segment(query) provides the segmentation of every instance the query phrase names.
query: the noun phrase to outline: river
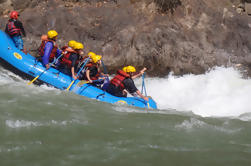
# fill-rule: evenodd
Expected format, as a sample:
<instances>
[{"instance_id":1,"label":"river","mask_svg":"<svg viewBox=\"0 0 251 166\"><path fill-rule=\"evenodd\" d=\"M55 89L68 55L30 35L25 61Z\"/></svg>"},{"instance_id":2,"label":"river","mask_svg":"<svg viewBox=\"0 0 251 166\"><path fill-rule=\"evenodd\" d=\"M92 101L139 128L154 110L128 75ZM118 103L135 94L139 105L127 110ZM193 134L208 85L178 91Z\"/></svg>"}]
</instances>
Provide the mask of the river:
<instances>
[{"instance_id":1,"label":"river","mask_svg":"<svg viewBox=\"0 0 251 166\"><path fill-rule=\"evenodd\" d=\"M27 85L28 81L0 67L0 166L78 166L82 165L91 166L169 166L247 166L251 166L251 79L244 79L238 71L232 68L225 68L219 67L201 75L186 75L178 77L171 74L165 78L146 78L145 82L148 95L152 96L158 104L159 110L148 110L118 105L114 105L93 100L44 85ZM141 78L135 81L140 90Z\"/></svg>"}]
</instances>

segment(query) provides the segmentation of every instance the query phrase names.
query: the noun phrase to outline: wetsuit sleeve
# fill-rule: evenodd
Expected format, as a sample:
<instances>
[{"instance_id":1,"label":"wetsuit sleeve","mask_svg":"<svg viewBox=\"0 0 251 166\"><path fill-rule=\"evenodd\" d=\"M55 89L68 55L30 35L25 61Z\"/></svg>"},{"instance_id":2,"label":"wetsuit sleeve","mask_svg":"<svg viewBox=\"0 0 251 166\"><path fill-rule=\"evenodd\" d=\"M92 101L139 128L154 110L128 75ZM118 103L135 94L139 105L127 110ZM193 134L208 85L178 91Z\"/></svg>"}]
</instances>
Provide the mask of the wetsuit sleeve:
<instances>
[{"instance_id":1,"label":"wetsuit sleeve","mask_svg":"<svg viewBox=\"0 0 251 166\"><path fill-rule=\"evenodd\" d=\"M44 49L44 55L42 57L42 61L43 65L45 65L49 64L49 60L51 52L53 48L53 43L51 42L47 42Z\"/></svg>"},{"instance_id":2,"label":"wetsuit sleeve","mask_svg":"<svg viewBox=\"0 0 251 166\"><path fill-rule=\"evenodd\" d=\"M15 26L18 28L20 28L23 35L26 36L25 29L24 31L23 24L19 21L18 20L14 22Z\"/></svg>"},{"instance_id":3,"label":"wetsuit sleeve","mask_svg":"<svg viewBox=\"0 0 251 166\"><path fill-rule=\"evenodd\" d=\"M62 53L63 52L59 49L57 49L56 58L58 58Z\"/></svg>"},{"instance_id":4,"label":"wetsuit sleeve","mask_svg":"<svg viewBox=\"0 0 251 166\"><path fill-rule=\"evenodd\" d=\"M134 93L138 90L135 85L133 80L130 78L126 78L122 83L124 84L125 88L128 92L132 94L133 93Z\"/></svg>"}]
</instances>

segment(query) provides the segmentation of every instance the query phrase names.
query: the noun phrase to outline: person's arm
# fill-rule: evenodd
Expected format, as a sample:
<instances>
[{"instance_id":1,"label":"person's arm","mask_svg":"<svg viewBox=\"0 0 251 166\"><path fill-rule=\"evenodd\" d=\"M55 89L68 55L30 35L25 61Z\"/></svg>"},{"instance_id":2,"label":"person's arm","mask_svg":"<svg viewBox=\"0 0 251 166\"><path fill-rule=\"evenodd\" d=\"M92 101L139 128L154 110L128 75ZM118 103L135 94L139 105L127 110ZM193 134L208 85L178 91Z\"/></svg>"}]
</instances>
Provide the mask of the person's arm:
<instances>
[{"instance_id":1,"label":"person's arm","mask_svg":"<svg viewBox=\"0 0 251 166\"><path fill-rule=\"evenodd\" d=\"M144 100L149 101L148 97L145 96L141 94L141 93L138 89L136 92L138 95L139 96L144 99Z\"/></svg>"},{"instance_id":2,"label":"person's arm","mask_svg":"<svg viewBox=\"0 0 251 166\"><path fill-rule=\"evenodd\" d=\"M77 77L75 71L76 61L77 63L78 55L74 53L72 55L71 53L70 60L72 61L71 68L71 72L72 76L76 81Z\"/></svg>"},{"instance_id":3,"label":"person's arm","mask_svg":"<svg viewBox=\"0 0 251 166\"><path fill-rule=\"evenodd\" d=\"M53 48L53 43L49 42L47 42L44 49L44 54L42 58L42 62L44 66L45 65L48 70L50 66L49 64L49 60L51 52Z\"/></svg>"},{"instance_id":4,"label":"person's arm","mask_svg":"<svg viewBox=\"0 0 251 166\"><path fill-rule=\"evenodd\" d=\"M133 94L137 93L136 94L145 100L148 101L148 98L142 95L138 89L136 87L133 80L129 78L128 78L124 80L123 83L126 89L129 93L133 95Z\"/></svg>"},{"instance_id":5,"label":"person's arm","mask_svg":"<svg viewBox=\"0 0 251 166\"><path fill-rule=\"evenodd\" d=\"M76 81L77 78L75 74L75 70L74 67L71 67L72 78L73 77Z\"/></svg>"},{"instance_id":6,"label":"person's arm","mask_svg":"<svg viewBox=\"0 0 251 166\"><path fill-rule=\"evenodd\" d=\"M101 79L105 79L105 77L109 77L109 74L105 74L102 72L99 74L104 77Z\"/></svg>"},{"instance_id":7,"label":"person's arm","mask_svg":"<svg viewBox=\"0 0 251 166\"><path fill-rule=\"evenodd\" d=\"M143 73L148 69L144 67L139 73L133 76L132 75L132 79L134 79L142 75L143 75Z\"/></svg>"},{"instance_id":8,"label":"person's arm","mask_svg":"<svg viewBox=\"0 0 251 166\"><path fill-rule=\"evenodd\" d=\"M89 83L90 83L94 82L90 79L90 71L89 68L86 72L86 78L88 79Z\"/></svg>"}]
</instances>

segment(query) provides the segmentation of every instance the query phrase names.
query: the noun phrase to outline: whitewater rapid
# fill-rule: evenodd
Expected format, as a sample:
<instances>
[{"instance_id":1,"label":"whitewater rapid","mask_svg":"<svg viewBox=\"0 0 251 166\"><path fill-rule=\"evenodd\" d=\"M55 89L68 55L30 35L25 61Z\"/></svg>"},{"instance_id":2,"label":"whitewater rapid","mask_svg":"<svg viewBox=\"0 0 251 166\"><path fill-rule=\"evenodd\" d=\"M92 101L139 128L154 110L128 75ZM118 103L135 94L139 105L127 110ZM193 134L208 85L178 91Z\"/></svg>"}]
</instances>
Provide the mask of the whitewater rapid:
<instances>
[{"instance_id":1,"label":"whitewater rapid","mask_svg":"<svg viewBox=\"0 0 251 166\"><path fill-rule=\"evenodd\" d=\"M251 96L251 79L244 79L239 71L233 68L229 68L217 67L204 74L198 75L191 74L182 76L175 76L171 74L164 78L152 78L146 77L145 82L148 95L152 97L158 104L159 112L166 110L174 110L177 112L191 112L194 114L205 117L239 117L246 114L251 120L251 106L250 102ZM63 92L57 89L43 85L39 87L34 85L28 86L27 83L29 81L23 79L9 71L1 69L0 80L0 86L10 85L10 92L13 88L21 93L43 93L50 93L50 91L54 91L58 94ZM135 80L137 88L141 90L142 79L140 78ZM128 107L126 110L134 108Z\"/></svg>"},{"instance_id":2,"label":"whitewater rapid","mask_svg":"<svg viewBox=\"0 0 251 166\"><path fill-rule=\"evenodd\" d=\"M196 75L191 74L178 77L171 74L165 78L147 78L145 82L146 82L147 90L148 95L152 96L158 104L158 109L174 109L178 111L188 111L201 116L207 117L211 116L224 117L237 117L247 113L251 113L251 79L244 79L239 71L233 68L217 67L207 72L206 74ZM137 81L138 86L140 86L140 80Z\"/></svg>"}]
</instances>

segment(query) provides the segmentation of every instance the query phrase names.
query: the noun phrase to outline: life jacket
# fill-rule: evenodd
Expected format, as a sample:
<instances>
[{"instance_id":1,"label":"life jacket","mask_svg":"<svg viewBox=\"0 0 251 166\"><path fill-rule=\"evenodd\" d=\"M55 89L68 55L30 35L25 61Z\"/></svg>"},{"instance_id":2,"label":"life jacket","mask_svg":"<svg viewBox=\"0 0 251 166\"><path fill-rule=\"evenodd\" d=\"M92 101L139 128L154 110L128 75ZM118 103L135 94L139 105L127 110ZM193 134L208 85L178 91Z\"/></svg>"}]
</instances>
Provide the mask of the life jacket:
<instances>
[{"instance_id":1,"label":"life jacket","mask_svg":"<svg viewBox=\"0 0 251 166\"><path fill-rule=\"evenodd\" d=\"M44 55L44 50L47 42L52 42L53 44L53 48L50 55L50 61L54 61L53 60L57 53L57 44L56 46L55 41L48 39L47 35L42 35L41 39L42 41L40 46L38 50L40 56L43 57Z\"/></svg>"},{"instance_id":2,"label":"life jacket","mask_svg":"<svg viewBox=\"0 0 251 166\"><path fill-rule=\"evenodd\" d=\"M9 35L12 36L16 35L20 35L21 33L21 29L16 27L14 23L16 21L12 20L9 20L8 23L7 27Z\"/></svg>"},{"instance_id":3,"label":"life jacket","mask_svg":"<svg viewBox=\"0 0 251 166\"><path fill-rule=\"evenodd\" d=\"M121 70L119 70L118 69L117 74L110 82L112 84L116 87L118 87L122 90L125 89L124 84L122 83L125 79L130 77L130 75L125 72Z\"/></svg>"},{"instance_id":4,"label":"life jacket","mask_svg":"<svg viewBox=\"0 0 251 166\"><path fill-rule=\"evenodd\" d=\"M88 56L81 57L83 56L79 57L81 58L80 61L81 63L85 62L86 59L90 57Z\"/></svg>"},{"instance_id":5,"label":"life jacket","mask_svg":"<svg viewBox=\"0 0 251 166\"><path fill-rule=\"evenodd\" d=\"M71 68L72 62L69 58L72 53L76 53L76 51L69 47L65 46L63 47L62 48L62 53L64 54L62 59L61 60L61 64L67 65L68 68ZM78 61L75 63L77 64L80 62Z\"/></svg>"},{"instance_id":6,"label":"life jacket","mask_svg":"<svg viewBox=\"0 0 251 166\"><path fill-rule=\"evenodd\" d=\"M88 63L85 67L86 71L85 69L85 73L88 69L89 71L90 70L90 75L90 79L93 80L98 80L98 79L100 76L100 70L99 72L97 64L93 63ZM91 70L90 69L93 67L93 66L97 68L95 70Z\"/></svg>"}]
</instances>

